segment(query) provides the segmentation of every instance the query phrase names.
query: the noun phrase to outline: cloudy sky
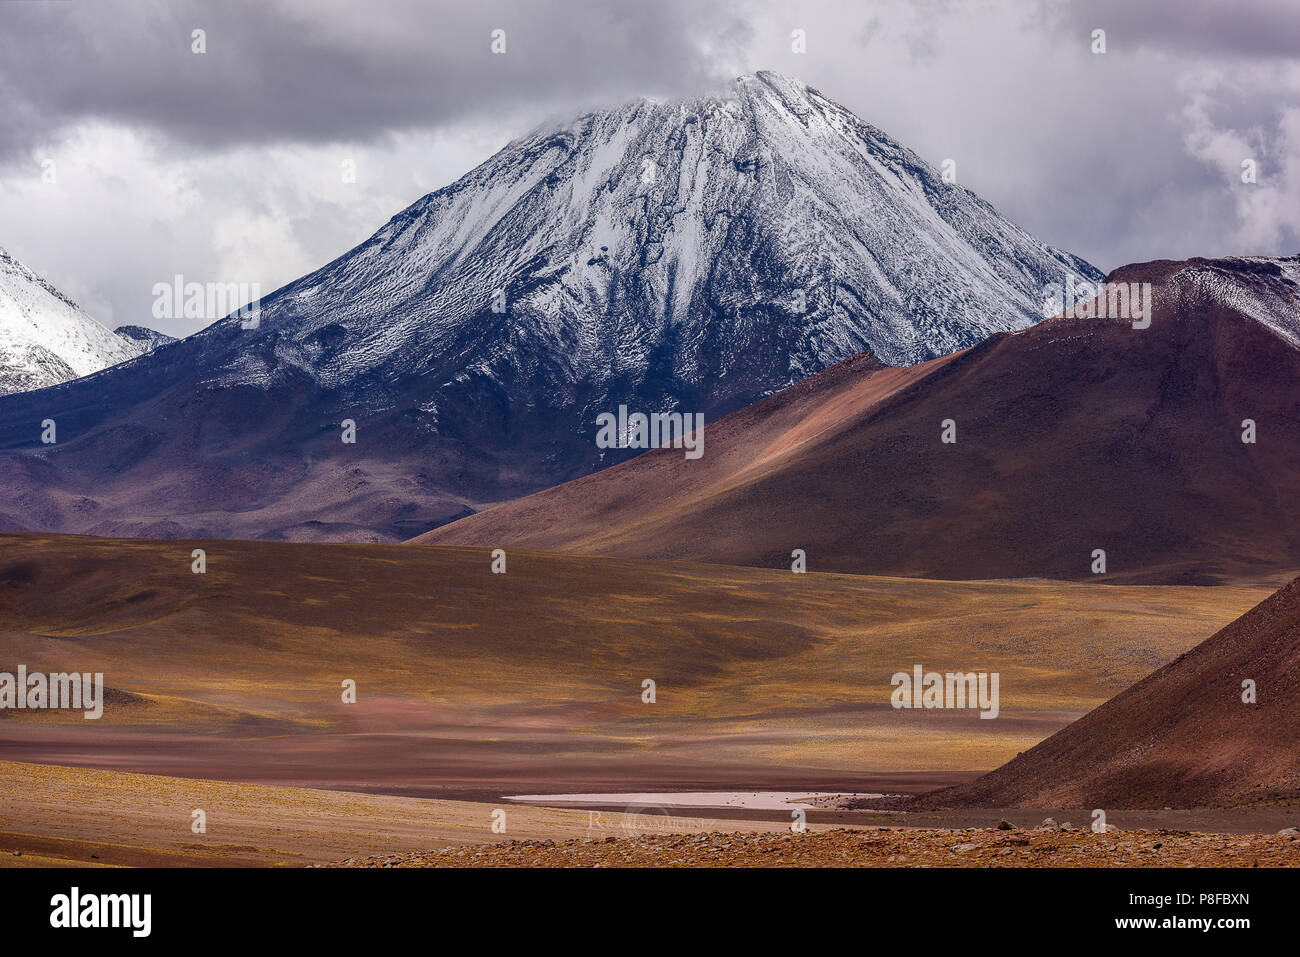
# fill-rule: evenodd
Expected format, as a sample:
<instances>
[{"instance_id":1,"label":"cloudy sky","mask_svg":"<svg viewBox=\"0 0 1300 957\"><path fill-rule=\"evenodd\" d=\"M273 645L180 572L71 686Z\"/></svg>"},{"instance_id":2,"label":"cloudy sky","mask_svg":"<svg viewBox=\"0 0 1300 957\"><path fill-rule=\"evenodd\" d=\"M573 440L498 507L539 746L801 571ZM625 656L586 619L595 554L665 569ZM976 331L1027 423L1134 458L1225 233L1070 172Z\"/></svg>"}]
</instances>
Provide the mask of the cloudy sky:
<instances>
[{"instance_id":1,"label":"cloudy sky","mask_svg":"<svg viewBox=\"0 0 1300 957\"><path fill-rule=\"evenodd\" d=\"M476 0L469 2L282 0L0 0L0 244L60 287L108 326L137 322L185 335L199 323L151 318L152 286L181 273L187 280L260 283L265 293L319 266L365 239L398 210L450 181L536 125L639 95L665 97L716 90L736 75L769 68L800 77L933 162L955 158L959 179L1032 233L1107 270L1126 262L1170 256L1300 253L1300 4L1290 0L902 0L782 2L763 0ZM1244 160L1254 160L1258 182L1242 183ZM495 29L505 30L506 53L490 50ZM1093 30L1105 30L1105 54L1093 53ZM806 34L806 53L791 50L796 28ZM194 53L194 30L203 30L206 52Z\"/></svg>"}]
</instances>

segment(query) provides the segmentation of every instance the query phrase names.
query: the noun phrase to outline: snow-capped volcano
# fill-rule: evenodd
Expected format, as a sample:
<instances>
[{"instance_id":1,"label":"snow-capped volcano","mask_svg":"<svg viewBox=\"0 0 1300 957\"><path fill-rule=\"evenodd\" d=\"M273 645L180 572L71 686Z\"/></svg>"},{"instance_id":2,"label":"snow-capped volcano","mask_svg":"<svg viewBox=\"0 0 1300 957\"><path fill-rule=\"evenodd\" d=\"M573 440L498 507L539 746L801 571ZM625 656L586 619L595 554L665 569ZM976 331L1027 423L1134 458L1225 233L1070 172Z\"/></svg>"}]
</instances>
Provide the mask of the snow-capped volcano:
<instances>
[{"instance_id":1,"label":"snow-capped volcano","mask_svg":"<svg viewBox=\"0 0 1300 957\"><path fill-rule=\"evenodd\" d=\"M653 403L742 404L869 347L885 363L904 365L969 346L998 331L1022 328L1042 318L1043 287L1066 277L1100 279L1090 264L1038 242L961 186L951 185L916 155L811 88L775 73L740 78L727 95L660 103L642 100L522 137L457 182L411 205L359 248L273 297L262 317L265 328L302 351L283 350L271 361L305 365L331 385L377 369L386 380L429 373L449 383L479 378L497 385L529 365L544 385L568 393L580 381L614 397L630 389ZM242 355L226 364L235 382L252 371Z\"/></svg>"},{"instance_id":2,"label":"snow-capped volcano","mask_svg":"<svg viewBox=\"0 0 1300 957\"><path fill-rule=\"evenodd\" d=\"M44 388L95 372L148 351L135 342L115 334L94 320L66 296L4 250L0 248L0 395Z\"/></svg>"},{"instance_id":3,"label":"snow-capped volcano","mask_svg":"<svg viewBox=\"0 0 1300 957\"><path fill-rule=\"evenodd\" d=\"M231 315L192 337L86 383L66 387L69 445L41 452L41 481L97 508L44 501L51 522L103 531L181 534L404 538L483 506L576 477L633 453L595 447L595 416L618 409L695 412L713 420L868 347L886 363L913 363L1037 321L1048 284L1101 276L1091 265L1035 240L881 132L797 80L764 73L739 79L726 94L660 103L642 99L523 136L456 182L417 201L353 251L265 298L250 315ZM0 449L30 449L30 430L8 431L0 414ZM356 447L339 445L338 422L357 423ZM105 482L123 486L105 501Z\"/></svg>"}]
</instances>

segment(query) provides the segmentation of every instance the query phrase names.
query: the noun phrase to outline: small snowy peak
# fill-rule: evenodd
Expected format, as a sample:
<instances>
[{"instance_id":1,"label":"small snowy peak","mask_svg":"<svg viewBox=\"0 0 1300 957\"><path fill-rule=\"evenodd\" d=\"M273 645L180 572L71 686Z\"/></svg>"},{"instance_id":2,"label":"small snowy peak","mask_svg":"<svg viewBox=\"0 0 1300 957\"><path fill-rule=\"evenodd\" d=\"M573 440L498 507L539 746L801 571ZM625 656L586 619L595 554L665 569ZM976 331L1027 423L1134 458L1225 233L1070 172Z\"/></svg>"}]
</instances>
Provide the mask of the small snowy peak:
<instances>
[{"instance_id":1,"label":"small snowy peak","mask_svg":"<svg viewBox=\"0 0 1300 957\"><path fill-rule=\"evenodd\" d=\"M1172 278L1170 284L1176 294L1192 297L1208 297L1229 306L1269 328L1292 345L1300 346L1300 256L1287 257L1234 257L1214 260L1196 259L1188 261Z\"/></svg>"},{"instance_id":2,"label":"small snowy peak","mask_svg":"<svg viewBox=\"0 0 1300 957\"><path fill-rule=\"evenodd\" d=\"M90 374L141 354L142 350L112 332L91 318L64 294L4 250L0 248L0 395L43 388Z\"/></svg>"},{"instance_id":3,"label":"small snowy peak","mask_svg":"<svg viewBox=\"0 0 1300 957\"><path fill-rule=\"evenodd\" d=\"M123 325L113 330L114 334L126 342L132 348L139 350L136 354L141 355L178 340L174 337L143 326L133 325Z\"/></svg>"},{"instance_id":4,"label":"small snowy peak","mask_svg":"<svg viewBox=\"0 0 1300 957\"><path fill-rule=\"evenodd\" d=\"M1201 323L1211 316L1215 308L1226 308L1265 327L1290 345L1300 347L1300 257L1233 256L1216 258L1193 257L1186 260L1156 260L1119 267L1107 276L1107 284L1151 283L1156 306L1186 322Z\"/></svg>"}]
</instances>

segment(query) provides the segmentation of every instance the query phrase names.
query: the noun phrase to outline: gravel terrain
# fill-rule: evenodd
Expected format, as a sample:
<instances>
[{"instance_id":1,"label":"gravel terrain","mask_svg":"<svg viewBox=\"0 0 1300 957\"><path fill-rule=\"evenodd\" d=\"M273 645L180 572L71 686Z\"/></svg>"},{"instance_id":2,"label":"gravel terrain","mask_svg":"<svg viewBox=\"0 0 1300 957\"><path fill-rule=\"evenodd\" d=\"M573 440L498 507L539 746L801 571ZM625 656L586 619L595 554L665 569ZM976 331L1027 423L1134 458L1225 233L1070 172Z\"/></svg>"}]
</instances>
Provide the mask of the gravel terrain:
<instances>
[{"instance_id":1,"label":"gravel terrain","mask_svg":"<svg viewBox=\"0 0 1300 957\"><path fill-rule=\"evenodd\" d=\"M669 834L560 841L513 841L342 861L328 867L1283 867L1300 865L1300 834L1258 835L1226 835L1167 830L1120 831L1096 834L1085 828L1050 824L1029 830L880 828L871 830L832 829L794 834L715 833L688 835Z\"/></svg>"}]
</instances>

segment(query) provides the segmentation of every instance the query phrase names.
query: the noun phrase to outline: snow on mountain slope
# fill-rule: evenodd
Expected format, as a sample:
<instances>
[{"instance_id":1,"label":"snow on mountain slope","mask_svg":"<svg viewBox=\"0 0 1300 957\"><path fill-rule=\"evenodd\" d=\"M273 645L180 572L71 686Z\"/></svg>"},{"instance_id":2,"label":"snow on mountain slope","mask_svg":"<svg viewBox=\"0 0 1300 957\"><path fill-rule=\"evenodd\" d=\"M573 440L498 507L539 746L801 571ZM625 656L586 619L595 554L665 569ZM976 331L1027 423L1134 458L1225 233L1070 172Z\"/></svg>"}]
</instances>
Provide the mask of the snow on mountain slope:
<instances>
[{"instance_id":1,"label":"snow on mountain slope","mask_svg":"<svg viewBox=\"0 0 1300 957\"><path fill-rule=\"evenodd\" d=\"M1091 265L1033 239L963 187L948 184L919 157L812 89L774 73L738 79L728 95L661 103L638 101L522 137L457 182L411 205L358 249L273 296L262 311L265 331L289 339L325 384L337 385L375 369L387 380L409 374L500 380L525 356L559 389L589 378L602 404L626 385L647 387L653 401L673 404L696 393L738 405L868 348L890 364L909 364L971 345L996 331L1022 328L1042 318L1043 287L1066 277L1101 278ZM253 373L241 354L224 364L231 383ZM321 350L318 339L327 328L338 347ZM496 289L504 296L505 314L490 310ZM284 346L276 359L296 363Z\"/></svg>"},{"instance_id":2,"label":"snow on mountain slope","mask_svg":"<svg viewBox=\"0 0 1300 957\"><path fill-rule=\"evenodd\" d=\"M1300 256L1286 257L1239 257L1223 260L1193 259L1173 277L1170 286L1181 297L1193 303L1219 299L1267 326L1294 345L1300 346Z\"/></svg>"},{"instance_id":3,"label":"snow on mountain slope","mask_svg":"<svg viewBox=\"0 0 1300 957\"><path fill-rule=\"evenodd\" d=\"M43 388L95 372L138 355L143 351L139 346L121 338L95 321L59 291L0 248L0 395Z\"/></svg>"}]
</instances>

